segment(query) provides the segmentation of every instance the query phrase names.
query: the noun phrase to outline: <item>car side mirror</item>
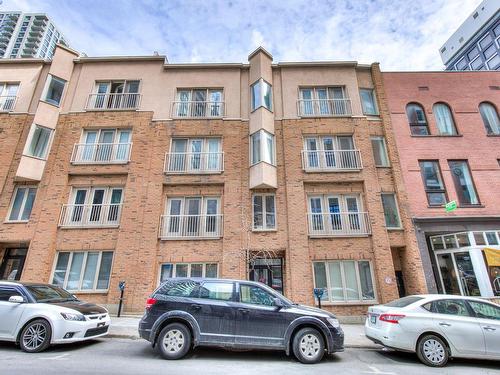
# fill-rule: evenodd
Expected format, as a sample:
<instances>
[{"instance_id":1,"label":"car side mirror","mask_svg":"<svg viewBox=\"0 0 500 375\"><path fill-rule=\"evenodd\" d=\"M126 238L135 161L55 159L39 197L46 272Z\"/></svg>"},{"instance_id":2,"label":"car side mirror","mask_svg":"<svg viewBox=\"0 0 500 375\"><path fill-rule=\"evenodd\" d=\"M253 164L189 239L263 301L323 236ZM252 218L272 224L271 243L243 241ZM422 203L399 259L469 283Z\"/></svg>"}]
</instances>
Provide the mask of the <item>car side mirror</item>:
<instances>
[{"instance_id":1,"label":"car side mirror","mask_svg":"<svg viewBox=\"0 0 500 375\"><path fill-rule=\"evenodd\" d=\"M25 299L21 296L10 296L8 302L13 303L18 303L18 304L26 302L25 301Z\"/></svg>"},{"instance_id":2,"label":"car side mirror","mask_svg":"<svg viewBox=\"0 0 500 375\"><path fill-rule=\"evenodd\" d=\"M280 298L275 298L273 299L274 305L277 309L278 310L279 310L285 306L283 302Z\"/></svg>"}]
</instances>

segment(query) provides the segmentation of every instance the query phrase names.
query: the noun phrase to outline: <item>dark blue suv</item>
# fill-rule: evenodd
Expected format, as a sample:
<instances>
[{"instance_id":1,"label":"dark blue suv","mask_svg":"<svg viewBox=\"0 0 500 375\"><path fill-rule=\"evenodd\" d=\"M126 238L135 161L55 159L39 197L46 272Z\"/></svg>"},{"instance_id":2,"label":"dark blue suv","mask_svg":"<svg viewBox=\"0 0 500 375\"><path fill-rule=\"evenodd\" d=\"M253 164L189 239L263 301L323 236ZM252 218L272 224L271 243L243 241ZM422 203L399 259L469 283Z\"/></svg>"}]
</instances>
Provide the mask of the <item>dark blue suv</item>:
<instances>
[{"instance_id":1,"label":"dark blue suv","mask_svg":"<svg viewBox=\"0 0 500 375\"><path fill-rule=\"evenodd\" d=\"M288 355L292 352L301 363L315 363L321 360L325 352L332 353L344 350L343 345L344 335L338 321L333 314L322 310L295 304L265 285L255 282L223 279L173 278L162 284L147 301L145 313L139 324L139 335L156 346L165 359L180 359L194 346L210 346L245 349L265 349L284 350Z\"/></svg>"}]
</instances>

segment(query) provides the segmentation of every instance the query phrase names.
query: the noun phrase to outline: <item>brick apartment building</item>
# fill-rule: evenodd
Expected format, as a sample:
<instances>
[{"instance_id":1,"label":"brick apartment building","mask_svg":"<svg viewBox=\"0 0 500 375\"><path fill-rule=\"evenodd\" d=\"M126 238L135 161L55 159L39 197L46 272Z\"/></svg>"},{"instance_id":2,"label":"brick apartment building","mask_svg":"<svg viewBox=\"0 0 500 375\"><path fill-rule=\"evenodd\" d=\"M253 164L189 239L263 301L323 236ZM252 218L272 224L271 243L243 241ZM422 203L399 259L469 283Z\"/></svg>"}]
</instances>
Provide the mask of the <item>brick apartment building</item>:
<instances>
[{"instance_id":1,"label":"brick apartment building","mask_svg":"<svg viewBox=\"0 0 500 375\"><path fill-rule=\"evenodd\" d=\"M432 292L490 297L500 296L500 127L498 112L500 101L500 72L396 72L382 74L404 178L407 188L412 218L414 222L428 289ZM456 210L445 212L444 203L456 200L458 206Z\"/></svg>"},{"instance_id":2,"label":"brick apartment building","mask_svg":"<svg viewBox=\"0 0 500 375\"><path fill-rule=\"evenodd\" d=\"M59 45L52 62L33 59L0 61L1 112L0 117L0 218L0 277L59 284L82 298L117 309L119 281L125 281L125 312L142 311L146 297L164 278L178 276L246 278L264 282L299 303L314 304L313 287L327 288L322 305L342 316L362 315L369 304L387 302L401 294L427 291L411 219L379 66L344 62L272 63L272 56L261 47L250 55L247 64L168 64L163 56L94 58L81 56Z\"/></svg>"}]
</instances>

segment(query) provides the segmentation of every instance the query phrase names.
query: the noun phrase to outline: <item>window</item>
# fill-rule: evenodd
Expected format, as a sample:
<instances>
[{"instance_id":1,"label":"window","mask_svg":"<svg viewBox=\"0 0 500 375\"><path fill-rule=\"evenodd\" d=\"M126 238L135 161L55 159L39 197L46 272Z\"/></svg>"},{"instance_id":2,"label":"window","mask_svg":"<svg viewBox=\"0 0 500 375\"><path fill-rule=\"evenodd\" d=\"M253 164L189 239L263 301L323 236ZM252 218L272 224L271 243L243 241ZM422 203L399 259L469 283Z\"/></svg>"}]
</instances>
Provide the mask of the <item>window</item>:
<instances>
[{"instance_id":1,"label":"window","mask_svg":"<svg viewBox=\"0 0 500 375\"><path fill-rule=\"evenodd\" d=\"M44 91L44 95L42 96L43 100L49 103L54 105L59 106L61 101L66 81L49 74L47 80L46 86Z\"/></svg>"},{"instance_id":2,"label":"window","mask_svg":"<svg viewBox=\"0 0 500 375\"><path fill-rule=\"evenodd\" d=\"M96 163L100 164L113 163L124 163L128 162L130 158L131 140L131 129L87 129L82 132L80 142L74 152L72 161L82 163Z\"/></svg>"},{"instance_id":3,"label":"window","mask_svg":"<svg viewBox=\"0 0 500 375\"><path fill-rule=\"evenodd\" d=\"M9 111L13 110L15 105L17 92L19 87L19 83L6 83L0 82L0 111Z\"/></svg>"},{"instance_id":4,"label":"window","mask_svg":"<svg viewBox=\"0 0 500 375\"><path fill-rule=\"evenodd\" d=\"M160 282L163 282L171 278L178 277L194 277L213 278L217 278L218 274L218 263L167 263L161 265Z\"/></svg>"},{"instance_id":5,"label":"window","mask_svg":"<svg viewBox=\"0 0 500 375\"><path fill-rule=\"evenodd\" d=\"M0 287L0 302L8 302L11 296L19 296L23 297L21 293L20 292L13 288L5 287Z\"/></svg>"},{"instance_id":6,"label":"window","mask_svg":"<svg viewBox=\"0 0 500 375\"><path fill-rule=\"evenodd\" d=\"M251 155L250 159L252 165L256 164L260 162L265 162L270 164L275 165L275 139L274 135L269 133L262 129L250 135L250 141L251 145L250 149Z\"/></svg>"},{"instance_id":7,"label":"window","mask_svg":"<svg viewBox=\"0 0 500 375\"><path fill-rule=\"evenodd\" d=\"M470 300L468 302L475 314L477 318L487 319L500 320L500 308L491 304L484 303Z\"/></svg>"},{"instance_id":8,"label":"window","mask_svg":"<svg viewBox=\"0 0 500 375\"><path fill-rule=\"evenodd\" d=\"M275 195L273 194L253 194L253 230L272 230L276 229L276 218Z\"/></svg>"},{"instance_id":9,"label":"window","mask_svg":"<svg viewBox=\"0 0 500 375\"><path fill-rule=\"evenodd\" d=\"M350 101L347 95L345 87L339 86L333 87L316 87L300 88L299 93L299 114L302 116L322 116L345 115L351 114L351 110Z\"/></svg>"},{"instance_id":10,"label":"window","mask_svg":"<svg viewBox=\"0 0 500 375\"><path fill-rule=\"evenodd\" d=\"M474 185L467 161L449 161L450 170L452 175L459 202L462 205L478 205L479 201Z\"/></svg>"},{"instance_id":11,"label":"window","mask_svg":"<svg viewBox=\"0 0 500 375\"><path fill-rule=\"evenodd\" d=\"M121 80L119 81L99 81L95 83L94 93L90 95L89 102L89 107L95 109L119 109L136 108L139 104L139 90L140 80Z\"/></svg>"},{"instance_id":12,"label":"window","mask_svg":"<svg viewBox=\"0 0 500 375\"><path fill-rule=\"evenodd\" d=\"M194 298L198 297L199 289L199 283L191 280L185 280L181 281L173 280L167 280L160 288L155 295L175 296L184 297L190 297Z\"/></svg>"},{"instance_id":13,"label":"window","mask_svg":"<svg viewBox=\"0 0 500 375\"><path fill-rule=\"evenodd\" d=\"M307 137L304 140L303 164L305 171L324 170L351 169L362 169L361 160L359 152L354 146L354 141L351 135L335 136Z\"/></svg>"},{"instance_id":14,"label":"window","mask_svg":"<svg viewBox=\"0 0 500 375\"><path fill-rule=\"evenodd\" d=\"M500 122L498 114L496 108L492 103L484 102L479 105L479 110L485 127L488 134L500 135Z\"/></svg>"},{"instance_id":15,"label":"window","mask_svg":"<svg viewBox=\"0 0 500 375\"><path fill-rule=\"evenodd\" d=\"M445 204L447 200L445 187L444 186L438 161L419 161L421 173L428 202L429 206L441 206Z\"/></svg>"},{"instance_id":16,"label":"window","mask_svg":"<svg viewBox=\"0 0 500 375\"><path fill-rule=\"evenodd\" d=\"M429 131L425 113L422 107L418 104L414 103L409 103L406 108L406 111L409 123L410 129L412 135L430 135Z\"/></svg>"},{"instance_id":17,"label":"window","mask_svg":"<svg viewBox=\"0 0 500 375\"><path fill-rule=\"evenodd\" d=\"M322 297L322 300L333 302L350 302L355 301L359 302L375 300L375 293L371 265L369 261L362 260L358 261L350 260L343 260L339 261L313 262L315 288L321 288L325 291Z\"/></svg>"},{"instance_id":18,"label":"window","mask_svg":"<svg viewBox=\"0 0 500 375\"><path fill-rule=\"evenodd\" d=\"M173 138L166 166L166 172L175 173L210 173L221 172L223 168L223 160L221 148L221 138Z\"/></svg>"},{"instance_id":19,"label":"window","mask_svg":"<svg viewBox=\"0 0 500 375\"><path fill-rule=\"evenodd\" d=\"M241 284L240 287L240 301L243 303L258 305L270 306L274 306L274 296L262 288L256 286Z\"/></svg>"},{"instance_id":20,"label":"window","mask_svg":"<svg viewBox=\"0 0 500 375\"><path fill-rule=\"evenodd\" d=\"M14 192L13 197L10 208L10 212L8 217L8 221L28 221L30 217L36 194L37 188L33 186L18 186Z\"/></svg>"},{"instance_id":21,"label":"window","mask_svg":"<svg viewBox=\"0 0 500 375\"><path fill-rule=\"evenodd\" d=\"M464 300L440 300L432 302L431 311L435 313L442 314L460 316L470 316L466 305Z\"/></svg>"},{"instance_id":22,"label":"window","mask_svg":"<svg viewBox=\"0 0 500 375\"><path fill-rule=\"evenodd\" d=\"M200 298L206 299L221 300L227 301L232 300L233 294L233 283L215 282L205 282L200 289Z\"/></svg>"},{"instance_id":23,"label":"window","mask_svg":"<svg viewBox=\"0 0 500 375\"><path fill-rule=\"evenodd\" d=\"M440 135L456 135L457 133L454 122L452 114L449 106L443 103L437 103L433 105L433 110L437 125L438 129Z\"/></svg>"},{"instance_id":24,"label":"window","mask_svg":"<svg viewBox=\"0 0 500 375\"><path fill-rule=\"evenodd\" d=\"M251 86L251 112L261 107L265 107L270 111L272 111L272 86L263 79L261 78Z\"/></svg>"},{"instance_id":25,"label":"window","mask_svg":"<svg viewBox=\"0 0 500 375\"><path fill-rule=\"evenodd\" d=\"M108 290L112 263L113 251L84 251L64 252L62 251L57 253L55 267L53 272L52 283L70 291L84 291L88 290L95 291L101 291Z\"/></svg>"},{"instance_id":26,"label":"window","mask_svg":"<svg viewBox=\"0 0 500 375\"><path fill-rule=\"evenodd\" d=\"M375 162L375 166L380 167L389 167L390 164L387 152L385 138L383 137L371 137L371 141Z\"/></svg>"},{"instance_id":27,"label":"window","mask_svg":"<svg viewBox=\"0 0 500 375\"><path fill-rule=\"evenodd\" d=\"M45 159L47 155L53 131L52 129L34 124L31 127L29 136L28 137L28 146L26 152L27 155L42 159Z\"/></svg>"},{"instance_id":28,"label":"window","mask_svg":"<svg viewBox=\"0 0 500 375\"><path fill-rule=\"evenodd\" d=\"M224 114L223 90L216 88L207 89L203 88L198 88L194 89L178 89L177 94L177 101L174 106L176 108L174 112L177 117L222 117Z\"/></svg>"},{"instance_id":29,"label":"window","mask_svg":"<svg viewBox=\"0 0 500 375\"><path fill-rule=\"evenodd\" d=\"M400 220L399 213L396 201L396 195L393 193L382 193L381 196L386 226L388 228L400 228L401 224Z\"/></svg>"},{"instance_id":30,"label":"window","mask_svg":"<svg viewBox=\"0 0 500 375\"><path fill-rule=\"evenodd\" d=\"M363 114L368 115L378 115L378 111L374 94L374 90L372 89L360 89L360 95L362 104Z\"/></svg>"}]
</instances>

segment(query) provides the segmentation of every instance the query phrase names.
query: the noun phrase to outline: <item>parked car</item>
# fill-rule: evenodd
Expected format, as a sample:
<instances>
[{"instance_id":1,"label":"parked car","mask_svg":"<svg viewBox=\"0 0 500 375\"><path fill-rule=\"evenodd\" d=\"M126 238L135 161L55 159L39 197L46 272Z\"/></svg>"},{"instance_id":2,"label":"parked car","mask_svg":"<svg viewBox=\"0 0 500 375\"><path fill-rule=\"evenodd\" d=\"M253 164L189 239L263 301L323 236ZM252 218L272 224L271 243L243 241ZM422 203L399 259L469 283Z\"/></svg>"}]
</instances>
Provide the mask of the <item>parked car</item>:
<instances>
[{"instance_id":1,"label":"parked car","mask_svg":"<svg viewBox=\"0 0 500 375\"><path fill-rule=\"evenodd\" d=\"M446 365L450 357L500 360L500 306L481 299L451 295L415 295L405 297L383 305L374 306L369 308L365 326L365 333L367 337L376 343L401 351L414 352L425 365L439 367Z\"/></svg>"},{"instance_id":2,"label":"parked car","mask_svg":"<svg viewBox=\"0 0 500 375\"><path fill-rule=\"evenodd\" d=\"M65 290L57 286L48 284L0 281L0 341L10 341L18 343L23 351L33 353L43 351L51 344L60 344L86 340L102 336L107 334L110 322L108 311L104 308L94 304L82 302Z\"/></svg>"},{"instance_id":3,"label":"parked car","mask_svg":"<svg viewBox=\"0 0 500 375\"><path fill-rule=\"evenodd\" d=\"M288 354L293 353L301 363L315 363L321 360L325 352L330 353L343 351L344 334L338 321L333 314L319 309L295 304L264 284L248 281L193 278L174 278L167 281L154 291L146 304L146 311L139 324L139 332L141 337L151 342L153 347L157 347L164 359L179 359L186 355L192 347L207 346L246 349L260 349L283 350Z\"/></svg>"}]
</instances>

